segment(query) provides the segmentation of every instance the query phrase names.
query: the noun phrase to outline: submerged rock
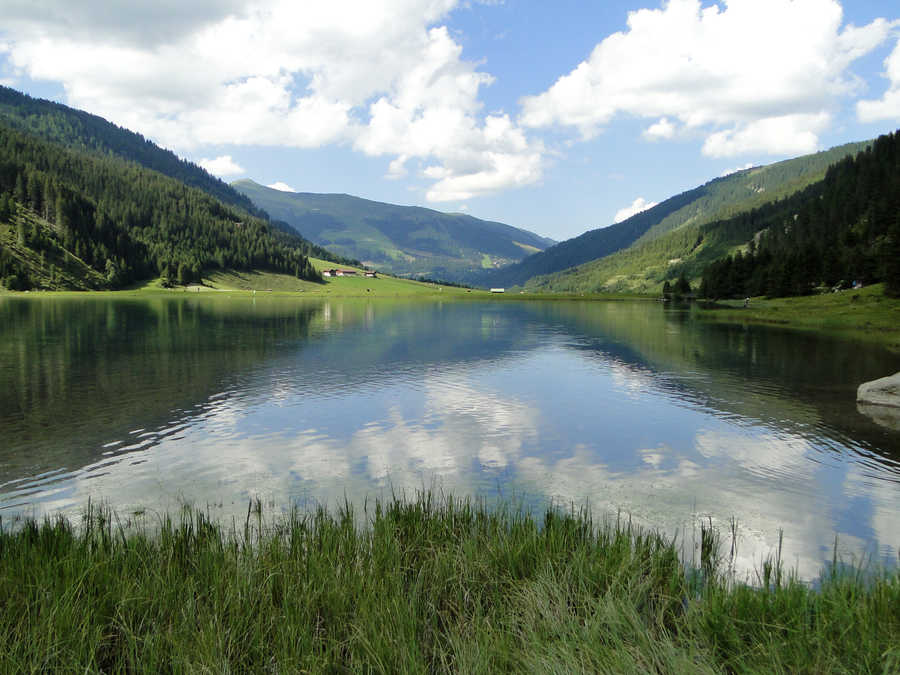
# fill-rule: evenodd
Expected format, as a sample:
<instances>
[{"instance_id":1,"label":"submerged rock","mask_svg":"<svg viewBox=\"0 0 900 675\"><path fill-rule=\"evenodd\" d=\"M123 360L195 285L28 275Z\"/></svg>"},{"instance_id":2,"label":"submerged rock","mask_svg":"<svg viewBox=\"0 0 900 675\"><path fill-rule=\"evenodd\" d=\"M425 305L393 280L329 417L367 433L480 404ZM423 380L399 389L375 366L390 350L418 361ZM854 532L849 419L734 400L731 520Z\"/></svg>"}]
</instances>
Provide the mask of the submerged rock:
<instances>
[{"instance_id":1,"label":"submerged rock","mask_svg":"<svg viewBox=\"0 0 900 675\"><path fill-rule=\"evenodd\" d=\"M879 425L895 431L900 431L900 407L884 405L876 405L861 403L857 402L857 408L860 413L866 416Z\"/></svg>"},{"instance_id":2,"label":"submerged rock","mask_svg":"<svg viewBox=\"0 0 900 675\"><path fill-rule=\"evenodd\" d=\"M857 402L861 404L884 406L888 406L900 408L900 372L893 375L864 383L859 386L857 393Z\"/></svg>"},{"instance_id":3,"label":"submerged rock","mask_svg":"<svg viewBox=\"0 0 900 675\"><path fill-rule=\"evenodd\" d=\"M894 375L867 382L859 386L857 394L857 407L859 412L867 416L880 425L891 429L900 431L900 371Z\"/></svg>"}]
</instances>

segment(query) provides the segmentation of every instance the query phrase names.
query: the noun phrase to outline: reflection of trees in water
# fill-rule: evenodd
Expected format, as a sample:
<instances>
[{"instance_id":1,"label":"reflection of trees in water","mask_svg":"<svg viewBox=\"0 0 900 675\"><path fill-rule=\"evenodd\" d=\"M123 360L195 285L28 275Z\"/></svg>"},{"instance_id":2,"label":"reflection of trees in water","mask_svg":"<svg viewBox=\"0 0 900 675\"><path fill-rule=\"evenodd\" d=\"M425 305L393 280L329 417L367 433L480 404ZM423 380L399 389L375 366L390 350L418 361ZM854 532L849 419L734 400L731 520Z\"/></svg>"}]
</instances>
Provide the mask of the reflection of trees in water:
<instances>
[{"instance_id":1,"label":"reflection of trees in water","mask_svg":"<svg viewBox=\"0 0 900 675\"><path fill-rule=\"evenodd\" d=\"M76 466L96 460L101 445L138 428L155 429L202 413L211 395L279 382L302 388L380 386L403 372L406 377L494 365L545 345L549 339L639 378L641 386L653 387L690 403L798 433L831 434L840 448L861 443L885 457L897 458L896 434L879 428L854 411L856 380L870 379L900 368L897 357L834 340L773 329L701 324L682 311L669 311L654 303L456 303L266 300L168 297L151 299L4 300L0 305L0 424L7 450L0 458L0 479L36 473L41 467Z\"/></svg>"},{"instance_id":2,"label":"reflection of trees in water","mask_svg":"<svg viewBox=\"0 0 900 675\"><path fill-rule=\"evenodd\" d=\"M515 322L494 308L474 312L465 304L342 301L329 303L286 300L166 297L151 299L36 299L4 301L0 306L0 361L5 385L0 391L0 430L4 432L6 452L0 456L0 481L65 466L72 468L96 461L106 442L128 438L135 429L157 430L205 413L211 396L224 392L240 393L249 386L275 385L293 377L291 385L316 389L336 381L340 387L375 385L394 378L399 370L425 372L501 358L503 354L523 348L526 337Z\"/></svg>"},{"instance_id":3,"label":"reflection of trees in water","mask_svg":"<svg viewBox=\"0 0 900 675\"><path fill-rule=\"evenodd\" d=\"M248 302L177 299L132 300L56 299L7 301L0 304L0 367L4 376L0 396L0 427L5 437L2 475L15 476L39 467L79 464L95 459L99 445L140 427L151 428L173 422L173 417L207 400L209 396L227 389L234 379L275 352L284 340L300 342L307 337L318 307L294 303L263 311Z\"/></svg>"},{"instance_id":4,"label":"reflection of trees in water","mask_svg":"<svg viewBox=\"0 0 900 675\"><path fill-rule=\"evenodd\" d=\"M797 434L825 438L824 446L843 449L863 447L890 461L886 466L896 473L896 463L900 458L900 439L895 432L880 427L855 411L856 389L861 382L900 370L900 358L882 349L814 334L771 327L730 325L700 322L685 310L672 310L655 303L586 303L570 302L528 306L531 313L563 327L574 339L573 346L589 357L627 368L636 375L647 376L646 384L674 394L689 402Z\"/></svg>"}]
</instances>

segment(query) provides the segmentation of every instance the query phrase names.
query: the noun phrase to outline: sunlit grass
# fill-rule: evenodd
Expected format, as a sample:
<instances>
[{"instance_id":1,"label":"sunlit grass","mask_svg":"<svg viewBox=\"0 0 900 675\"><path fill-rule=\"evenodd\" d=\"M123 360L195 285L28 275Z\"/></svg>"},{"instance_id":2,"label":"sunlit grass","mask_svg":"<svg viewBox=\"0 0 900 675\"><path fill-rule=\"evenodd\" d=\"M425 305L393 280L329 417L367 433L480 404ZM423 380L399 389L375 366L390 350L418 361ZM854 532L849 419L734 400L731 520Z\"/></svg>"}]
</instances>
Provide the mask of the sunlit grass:
<instances>
[{"instance_id":1,"label":"sunlit grass","mask_svg":"<svg viewBox=\"0 0 900 675\"><path fill-rule=\"evenodd\" d=\"M728 322L768 324L832 334L837 336L879 343L895 351L900 351L900 299L885 296L883 284L876 284L861 289L799 297L779 298L752 298L748 308L743 308L743 301L726 302L719 308L699 312L703 319Z\"/></svg>"},{"instance_id":2,"label":"sunlit grass","mask_svg":"<svg viewBox=\"0 0 900 675\"><path fill-rule=\"evenodd\" d=\"M196 509L157 522L145 514L143 526L128 525L106 510L90 510L80 524L64 520L33 522L0 535L0 662L2 672L193 671L226 672L747 672L895 672L900 665L900 579L896 572L825 577L815 590L784 573L777 559L765 563L755 586L737 583L725 573L724 552L716 532L704 529L697 569L685 569L676 543L624 523L593 523L589 514L548 510L540 521L514 508L425 494L409 501L396 499L368 504L365 510L297 512L268 523L258 503L251 504L244 521L218 524Z\"/></svg>"}]
</instances>

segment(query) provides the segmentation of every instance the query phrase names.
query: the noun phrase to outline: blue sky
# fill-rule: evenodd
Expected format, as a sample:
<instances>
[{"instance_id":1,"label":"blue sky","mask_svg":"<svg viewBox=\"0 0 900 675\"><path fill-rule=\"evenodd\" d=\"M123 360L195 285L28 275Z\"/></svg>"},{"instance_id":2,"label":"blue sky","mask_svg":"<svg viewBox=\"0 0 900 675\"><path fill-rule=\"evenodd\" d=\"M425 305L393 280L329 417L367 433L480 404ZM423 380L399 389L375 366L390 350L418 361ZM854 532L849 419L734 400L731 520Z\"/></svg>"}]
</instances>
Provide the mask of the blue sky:
<instances>
[{"instance_id":1,"label":"blue sky","mask_svg":"<svg viewBox=\"0 0 900 675\"><path fill-rule=\"evenodd\" d=\"M734 169L774 161L895 130L900 124L900 9L895 2L816 0L669 0L665 2L547 2L454 0L333 0L327 4L274 0L161 0L148 2L129 0L2 0L4 19L0 32L0 81L19 90L88 110L147 136L228 180L245 178L302 191L350 193L372 199L458 211L523 227L560 240L609 224L632 210L664 199Z\"/></svg>"}]
</instances>

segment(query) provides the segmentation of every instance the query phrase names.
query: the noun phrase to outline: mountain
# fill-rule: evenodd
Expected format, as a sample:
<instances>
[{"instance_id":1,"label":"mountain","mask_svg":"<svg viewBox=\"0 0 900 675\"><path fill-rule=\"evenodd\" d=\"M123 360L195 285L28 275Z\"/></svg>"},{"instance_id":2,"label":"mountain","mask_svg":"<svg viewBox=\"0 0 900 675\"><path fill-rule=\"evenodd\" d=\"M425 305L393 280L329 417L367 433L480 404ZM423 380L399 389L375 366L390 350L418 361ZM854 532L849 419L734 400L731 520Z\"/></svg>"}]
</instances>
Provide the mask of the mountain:
<instances>
[{"instance_id":1,"label":"mountain","mask_svg":"<svg viewBox=\"0 0 900 675\"><path fill-rule=\"evenodd\" d=\"M651 208L617 224L593 230L558 244L508 267L483 273L474 278L475 284L504 286L525 285L530 289L560 291L633 290L642 291L654 289L670 276L669 261L685 254L683 241L687 240L687 252L696 243L697 229L704 224L734 215L790 195L823 178L827 167L837 161L864 148L866 143L852 143L818 153L738 172L712 180L703 185L670 198ZM653 243L671 234L663 243Z\"/></svg>"},{"instance_id":2,"label":"mountain","mask_svg":"<svg viewBox=\"0 0 900 675\"><path fill-rule=\"evenodd\" d=\"M448 214L426 208L394 205L342 194L292 193L266 187L249 180L232 182L234 187L275 218L286 222L308 239L337 253L358 259L369 265L400 275L420 275L448 280L461 280L474 270L509 264L552 245L553 241L530 232L501 223L481 220L465 214Z\"/></svg>"},{"instance_id":3,"label":"mountain","mask_svg":"<svg viewBox=\"0 0 900 675\"><path fill-rule=\"evenodd\" d=\"M132 131L116 126L100 117L53 102L34 98L0 85L0 283L9 288L62 288L81 289L112 288L158 276L171 283L197 280L203 273L219 269L267 269L314 280L320 277L308 260L310 256L340 263L356 262L333 254L301 237L287 224L274 221L245 196L196 165L180 158Z\"/></svg>"},{"instance_id":4,"label":"mountain","mask_svg":"<svg viewBox=\"0 0 900 675\"><path fill-rule=\"evenodd\" d=\"M899 132L878 137L864 152L840 161L829 169L824 180L785 200L716 224L711 230L718 237L745 245L734 253L714 262L704 269L700 293L706 297L743 297L765 295L772 297L809 294L817 287L824 289L858 283L865 285L884 281L888 295L900 295L900 136Z\"/></svg>"},{"instance_id":5,"label":"mountain","mask_svg":"<svg viewBox=\"0 0 900 675\"><path fill-rule=\"evenodd\" d=\"M323 251L295 234L284 233L267 220L232 205L223 203L206 192L122 158L92 150L75 150L13 127L0 118L0 283L11 289L46 288L114 288L140 280L161 276L167 281L182 283L197 280L204 271L226 268L274 270L314 280L320 277L307 258Z\"/></svg>"}]
</instances>

